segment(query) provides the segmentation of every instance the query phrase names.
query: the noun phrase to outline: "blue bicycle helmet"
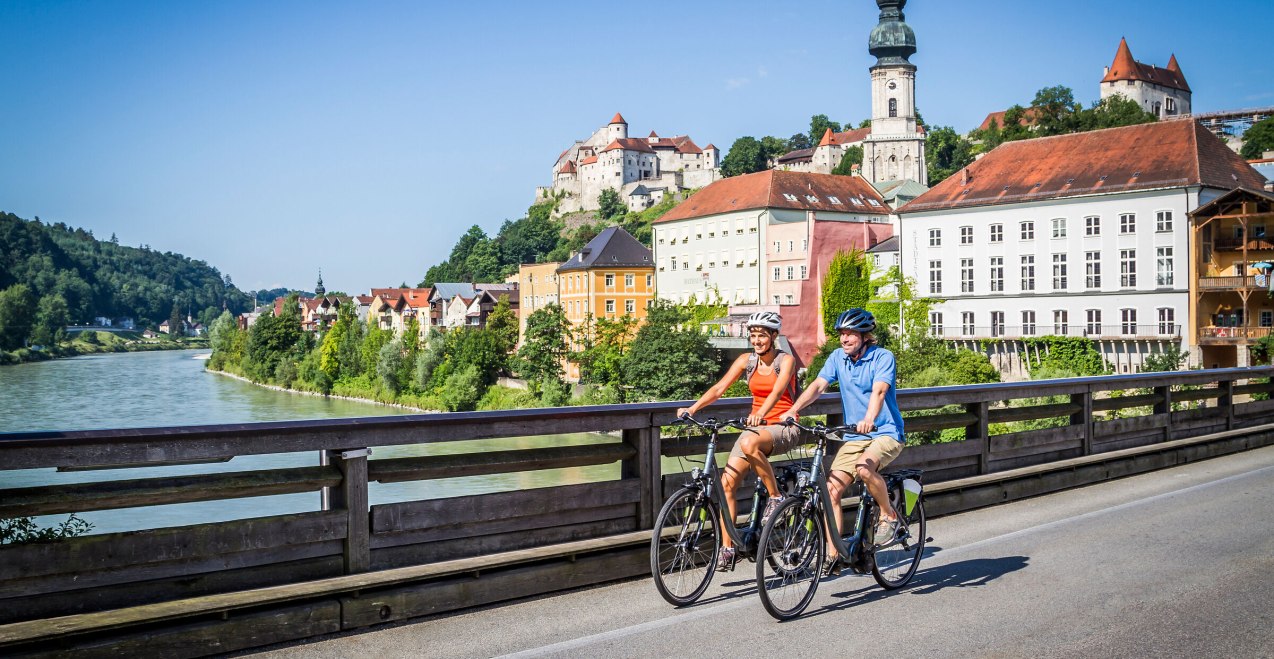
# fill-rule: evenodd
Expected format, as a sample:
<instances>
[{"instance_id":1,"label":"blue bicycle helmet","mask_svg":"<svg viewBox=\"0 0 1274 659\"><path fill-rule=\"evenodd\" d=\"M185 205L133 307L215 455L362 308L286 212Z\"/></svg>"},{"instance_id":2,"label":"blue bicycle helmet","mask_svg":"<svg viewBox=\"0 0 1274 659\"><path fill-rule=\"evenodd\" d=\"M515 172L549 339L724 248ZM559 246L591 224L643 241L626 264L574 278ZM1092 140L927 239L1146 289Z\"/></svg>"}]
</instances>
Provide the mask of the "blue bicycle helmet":
<instances>
[{"instance_id":1,"label":"blue bicycle helmet","mask_svg":"<svg viewBox=\"0 0 1274 659\"><path fill-rule=\"evenodd\" d=\"M838 316L835 326L836 331L846 329L864 333L873 332L876 327L876 322L872 313L862 308L851 308Z\"/></svg>"}]
</instances>

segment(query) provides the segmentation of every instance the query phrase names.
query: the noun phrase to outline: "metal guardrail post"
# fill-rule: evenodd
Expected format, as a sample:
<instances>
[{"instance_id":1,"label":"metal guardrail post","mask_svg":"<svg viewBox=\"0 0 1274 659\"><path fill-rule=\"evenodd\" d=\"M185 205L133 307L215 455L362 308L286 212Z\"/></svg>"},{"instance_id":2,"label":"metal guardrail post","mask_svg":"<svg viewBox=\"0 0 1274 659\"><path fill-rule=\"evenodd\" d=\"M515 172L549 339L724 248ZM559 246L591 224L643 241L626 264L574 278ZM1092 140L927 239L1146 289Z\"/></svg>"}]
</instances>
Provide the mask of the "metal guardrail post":
<instances>
[{"instance_id":1,"label":"metal guardrail post","mask_svg":"<svg viewBox=\"0 0 1274 659\"><path fill-rule=\"evenodd\" d=\"M1083 426L1082 449L1082 455L1091 455L1093 451L1093 424L1092 391L1088 390L1080 393L1071 394L1070 399L1071 403L1080 406L1080 410L1070 416L1069 424Z\"/></svg>"},{"instance_id":2,"label":"metal guardrail post","mask_svg":"<svg viewBox=\"0 0 1274 659\"><path fill-rule=\"evenodd\" d=\"M331 509L347 511L347 531L344 543L344 572L349 574L367 571L370 567L370 522L368 492L368 469L367 458L371 449L360 449L334 450L326 451L327 459L341 471L343 477L341 486L331 489L329 497Z\"/></svg>"},{"instance_id":3,"label":"metal guardrail post","mask_svg":"<svg viewBox=\"0 0 1274 659\"><path fill-rule=\"evenodd\" d=\"M973 423L966 427L966 439L975 439L979 440L981 448L979 459L979 474L989 473L989 464L991 451L989 429L989 401L965 404L966 411L974 415L975 419Z\"/></svg>"},{"instance_id":4,"label":"metal guardrail post","mask_svg":"<svg viewBox=\"0 0 1274 659\"><path fill-rule=\"evenodd\" d=\"M633 458L621 462L621 478L634 478L639 480L640 491L637 514L638 528L648 529L653 527L655 513L662 502L660 442L659 437L659 428L648 425L644 428L627 429L622 431L622 441L635 449L636 453Z\"/></svg>"},{"instance_id":5,"label":"metal guardrail post","mask_svg":"<svg viewBox=\"0 0 1274 659\"><path fill-rule=\"evenodd\" d=\"M1155 404L1152 410L1154 414L1169 414L1167 423L1165 423L1163 441L1173 441L1174 435L1171 419L1172 407L1172 390L1170 385L1158 387L1154 387L1153 392L1162 399Z\"/></svg>"}]
</instances>

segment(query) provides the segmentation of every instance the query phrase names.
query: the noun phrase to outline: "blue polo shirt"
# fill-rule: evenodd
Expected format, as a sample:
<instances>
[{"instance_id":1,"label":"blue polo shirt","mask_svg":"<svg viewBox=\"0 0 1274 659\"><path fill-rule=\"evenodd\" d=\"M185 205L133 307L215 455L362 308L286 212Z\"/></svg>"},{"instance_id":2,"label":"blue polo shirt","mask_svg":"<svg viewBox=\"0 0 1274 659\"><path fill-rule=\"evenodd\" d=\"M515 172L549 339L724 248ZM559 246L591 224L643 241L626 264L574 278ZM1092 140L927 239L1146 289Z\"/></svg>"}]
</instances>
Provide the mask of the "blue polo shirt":
<instances>
[{"instance_id":1,"label":"blue polo shirt","mask_svg":"<svg viewBox=\"0 0 1274 659\"><path fill-rule=\"evenodd\" d=\"M874 423L878 429L871 436L889 436L904 444L903 419L896 400L896 360L892 351L874 346L867 347L858 361L851 360L843 349L835 351L827 360L818 376L831 384L839 382L845 422L851 424L865 418L872 389L875 382L886 382L889 386L882 408Z\"/></svg>"}]
</instances>

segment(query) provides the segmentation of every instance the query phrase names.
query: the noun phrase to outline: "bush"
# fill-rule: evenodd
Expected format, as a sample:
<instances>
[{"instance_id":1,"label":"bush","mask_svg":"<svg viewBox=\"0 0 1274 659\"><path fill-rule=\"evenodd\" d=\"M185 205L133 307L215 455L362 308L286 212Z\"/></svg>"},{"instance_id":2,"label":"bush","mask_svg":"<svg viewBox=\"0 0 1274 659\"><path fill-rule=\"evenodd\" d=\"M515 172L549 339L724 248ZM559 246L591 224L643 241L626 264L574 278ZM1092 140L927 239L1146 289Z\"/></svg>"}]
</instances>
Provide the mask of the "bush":
<instances>
[{"instance_id":1,"label":"bush","mask_svg":"<svg viewBox=\"0 0 1274 659\"><path fill-rule=\"evenodd\" d=\"M0 519L0 545L13 544L22 544L56 540L83 535L92 529L93 524L72 514L66 520L55 526L41 529L30 516L11 519Z\"/></svg>"},{"instance_id":2,"label":"bush","mask_svg":"<svg viewBox=\"0 0 1274 659\"><path fill-rule=\"evenodd\" d=\"M448 411L472 411L485 392L485 384L483 375L475 365L469 364L452 373L447 379L438 397Z\"/></svg>"},{"instance_id":3,"label":"bush","mask_svg":"<svg viewBox=\"0 0 1274 659\"><path fill-rule=\"evenodd\" d=\"M607 405L620 403L622 400L619 389L612 385L590 385L585 387L580 396L572 401L572 404L579 405Z\"/></svg>"},{"instance_id":4,"label":"bush","mask_svg":"<svg viewBox=\"0 0 1274 659\"><path fill-rule=\"evenodd\" d=\"M543 380L540 385L541 394L540 399L541 405L545 407L561 407L569 404L571 397L571 386L564 382L555 378L549 377Z\"/></svg>"},{"instance_id":5,"label":"bush","mask_svg":"<svg viewBox=\"0 0 1274 659\"><path fill-rule=\"evenodd\" d=\"M279 385L285 388L292 388L294 381L298 379L299 371L298 364L293 358L289 357L278 362L273 375L274 382Z\"/></svg>"},{"instance_id":6,"label":"bush","mask_svg":"<svg viewBox=\"0 0 1274 659\"><path fill-rule=\"evenodd\" d=\"M489 387L476 405L476 410L495 410L533 408L538 406L540 400L527 390L516 389L497 385Z\"/></svg>"}]
</instances>

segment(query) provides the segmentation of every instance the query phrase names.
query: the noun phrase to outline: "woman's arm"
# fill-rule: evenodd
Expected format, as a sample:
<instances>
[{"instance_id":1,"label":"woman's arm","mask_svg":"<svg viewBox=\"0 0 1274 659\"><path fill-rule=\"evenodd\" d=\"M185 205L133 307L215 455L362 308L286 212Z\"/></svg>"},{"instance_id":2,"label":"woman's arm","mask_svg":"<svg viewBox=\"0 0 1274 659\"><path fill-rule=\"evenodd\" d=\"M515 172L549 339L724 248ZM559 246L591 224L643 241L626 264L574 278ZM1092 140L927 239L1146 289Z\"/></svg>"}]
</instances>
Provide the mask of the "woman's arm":
<instances>
[{"instance_id":1,"label":"woman's arm","mask_svg":"<svg viewBox=\"0 0 1274 659\"><path fill-rule=\"evenodd\" d=\"M784 420L791 418L795 419L797 412L819 397L828 389L829 381L820 376L810 385L794 403L788 412L782 415Z\"/></svg>"},{"instance_id":2,"label":"woman's arm","mask_svg":"<svg viewBox=\"0 0 1274 659\"><path fill-rule=\"evenodd\" d=\"M724 376L704 393L694 404L687 408L680 408L677 412L678 417L688 413L693 416L700 410L719 399L733 382L737 381L745 369L749 355L745 353L735 360Z\"/></svg>"}]
</instances>

